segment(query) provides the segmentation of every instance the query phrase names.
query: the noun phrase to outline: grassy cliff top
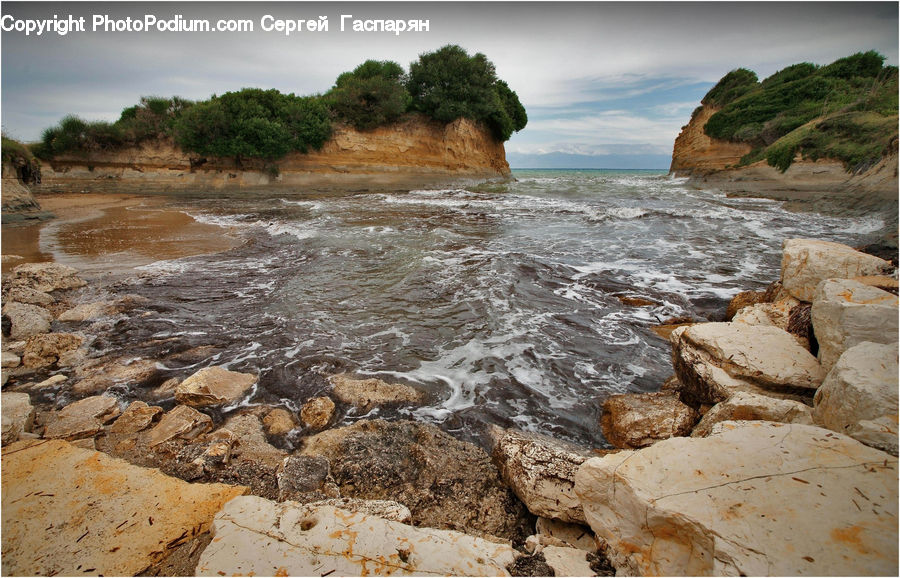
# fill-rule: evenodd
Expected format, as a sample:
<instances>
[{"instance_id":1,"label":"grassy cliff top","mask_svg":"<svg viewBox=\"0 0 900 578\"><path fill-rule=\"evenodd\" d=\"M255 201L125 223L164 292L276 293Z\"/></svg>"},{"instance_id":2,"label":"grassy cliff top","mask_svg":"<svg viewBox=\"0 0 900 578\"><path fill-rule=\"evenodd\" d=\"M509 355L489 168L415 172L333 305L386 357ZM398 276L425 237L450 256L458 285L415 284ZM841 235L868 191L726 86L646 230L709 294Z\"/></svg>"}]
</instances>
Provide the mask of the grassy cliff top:
<instances>
[{"instance_id":1,"label":"grassy cliff top","mask_svg":"<svg viewBox=\"0 0 900 578\"><path fill-rule=\"evenodd\" d=\"M849 173L865 170L896 149L898 130L898 68L884 65L884 57L873 51L851 55L824 66L807 63L794 64L759 82L754 72L743 68L729 72L707 94L701 103L721 109L708 120L704 130L712 138L750 144L754 149L740 160L742 166L764 159L771 165L783 171L787 170L798 153L807 159L830 158L841 160Z\"/></svg>"}]
</instances>

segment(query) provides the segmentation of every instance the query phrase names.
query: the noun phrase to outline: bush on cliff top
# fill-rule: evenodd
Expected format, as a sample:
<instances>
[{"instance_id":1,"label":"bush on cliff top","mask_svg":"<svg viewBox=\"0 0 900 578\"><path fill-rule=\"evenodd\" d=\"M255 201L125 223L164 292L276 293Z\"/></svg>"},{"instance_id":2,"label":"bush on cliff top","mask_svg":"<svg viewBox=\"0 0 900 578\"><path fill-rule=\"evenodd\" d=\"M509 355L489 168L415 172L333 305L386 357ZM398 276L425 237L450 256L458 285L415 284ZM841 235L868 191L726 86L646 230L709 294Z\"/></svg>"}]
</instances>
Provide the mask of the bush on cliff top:
<instances>
[{"instance_id":1,"label":"bush on cliff top","mask_svg":"<svg viewBox=\"0 0 900 578\"><path fill-rule=\"evenodd\" d=\"M765 157L769 164L785 172L799 151L805 158L835 158L843 161L848 171L857 171L871 165L883 156L897 135L898 93L897 67L883 65L884 57L873 51L851 55L821 68L809 63L796 64L777 72L758 84L752 72L741 69L728 73L703 99L704 104L722 108L707 121L704 132L713 138L748 143L755 149L742 159L742 165ZM853 112L868 113L861 115L848 114Z\"/></svg>"},{"instance_id":2,"label":"bush on cliff top","mask_svg":"<svg viewBox=\"0 0 900 578\"><path fill-rule=\"evenodd\" d=\"M352 71L341 74L337 79L334 86L325 97L326 102L338 118L350 124L359 130L368 130L395 122L406 112L411 102L410 96L405 84L406 76L401 66L395 62L368 60Z\"/></svg>"}]
</instances>

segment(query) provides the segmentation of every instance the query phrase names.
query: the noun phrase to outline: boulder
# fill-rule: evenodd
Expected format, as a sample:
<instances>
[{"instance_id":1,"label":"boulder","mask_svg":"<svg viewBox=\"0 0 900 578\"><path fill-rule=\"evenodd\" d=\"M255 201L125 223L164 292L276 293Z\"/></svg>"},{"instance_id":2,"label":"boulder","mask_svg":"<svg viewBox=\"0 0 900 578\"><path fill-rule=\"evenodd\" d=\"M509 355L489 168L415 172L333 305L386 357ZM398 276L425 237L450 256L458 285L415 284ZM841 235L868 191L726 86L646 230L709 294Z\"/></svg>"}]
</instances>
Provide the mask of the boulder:
<instances>
[{"instance_id":1,"label":"boulder","mask_svg":"<svg viewBox=\"0 0 900 578\"><path fill-rule=\"evenodd\" d=\"M775 397L801 399L812 396L826 375L817 360L788 333L775 327L751 325L740 323L704 323L676 330L672 335L673 349L672 355L675 372L682 385L680 392L682 401L695 407L702 404L712 404L723 401L740 390Z\"/></svg>"},{"instance_id":2,"label":"boulder","mask_svg":"<svg viewBox=\"0 0 900 578\"><path fill-rule=\"evenodd\" d=\"M783 423L795 423L809 425L813 424L812 415L812 408L802 403L791 400L779 399L747 392L737 392L728 399L717 404L707 411L691 433L692 437L704 437L710 434L715 424L727 421L767 421Z\"/></svg>"},{"instance_id":3,"label":"boulder","mask_svg":"<svg viewBox=\"0 0 900 578\"><path fill-rule=\"evenodd\" d=\"M74 576L81 575L134 576L169 555L175 548L207 530L215 514L229 500L245 492L246 488L215 484L191 484L163 475L157 470L138 467L98 452L79 448L59 440L45 440L38 442L20 442L4 448L2 486L3 574L22 576Z\"/></svg>"},{"instance_id":4,"label":"boulder","mask_svg":"<svg viewBox=\"0 0 900 578\"><path fill-rule=\"evenodd\" d=\"M44 438L72 440L91 437L103 431L103 426L119 416L120 412L117 399L105 396L92 396L68 405L58 412L55 419L49 423L44 433Z\"/></svg>"},{"instance_id":5,"label":"boulder","mask_svg":"<svg viewBox=\"0 0 900 578\"><path fill-rule=\"evenodd\" d=\"M10 320L9 338L13 340L24 340L33 336L49 332L53 316L49 311L40 306L14 302L8 302L2 309L2 314Z\"/></svg>"},{"instance_id":6,"label":"boulder","mask_svg":"<svg viewBox=\"0 0 900 578\"><path fill-rule=\"evenodd\" d=\"M851 438L813 426L752 421L719 423L707 438L672 438L638 451L626 451L585 462L576 475L576 487L590 525L607 546L607 553L620 575L653 575L785 576L794 575L895 575L898 563L897 489L898 463L892 456L864 445Z\"/></svg>"},{"instance_id":7,"label":"boulder","mask_svg":"<svg viewBox=\"0 0 900 578\"><path fill-rule=\"evenodd\" d=\"M269 412L263 419L263 425L268 435L283 435L293 430L296 426L293 415L285 409L281 408L276 408Z\"/></svg>"},{"instance_id":8,"label":"boulder","mask_svg":"<svg viewBox=\"0 0 900 578\"><path fill-rule=\"evenodd\" d=\"M237 402L258 380L256 375L230 371L218 366L214 366L200 370L180 383L175 390L175 400L182 404L198 407Z\"/></svg>"},{"instance_id":9,"label":"boulder","mask_svg":"<svg viewBox=\"0 0 900 578\"><path fill-rule=\"evenodd\" d=\"M41 291L37 291L28 287L20 286L16 287L11 287L5 295L4 302L15 302L27 304L38 305L44 307L54 304L56 302L55 298L48 293Z\"/></svg>"},{"instance_id":10,"label":"boulder","mask_svg":"<svg viewBox=\"0 0 900 578\"><path fill-rule=\"evenodd\" d=\"M878 275L891 272L893 268L890 263L877 257L860 252L848 246L833 242L804 239L789 239L784 241L781 268L782 274L781 279L784 287L791 295L802 301L813 302L817 285L823 280L832 278L847 279L859 276Z\"/></svg>"},{"instance_id":11,"label":"boulder","mask_svg":"<svg viewBox=\"0 0 900 578\"><path fill-rule=\"evenodd\" d=\"M355 379L345 374L330 376L329 380L333 386L333 393L341 401L367 410L380 405L399 403L419 403L423 397L423 393L408 385L388 383L378 379Z\"/></svg>"},{"instance_id":12,"label":"boulder","mask_svg":"<svg viewBox=\"0 0 900 578\"><path fill-rule=\"evenodd\" d=\"M301 408L300 417L303 424L307 427L314 430L324 429L332 419L335 409L335 404L329 397L324 396L311 399Z\"/></svg>"},{"instance_id":13,"label":"boulder","mask_svg":"<svg viewBox=\"0 0 900 578\"><path fill-rule=\"evenodd\" d=\"M92 303L80 304L60 314L57 319L62 322L83 322L90 321L113 315L120 312L115 303L108 301L101 301Z\"/></svg>"},{"instance_id":14,"label":"boulder","mask_svg":"<svg viewBox=\"0 0 900 578\"><path fill-rule=\"evenodd\" d=\"M848 435L867 445L881 449L897 457L898 451L898 371L898 343L887 345L868 342L863 342L849 349L843 353L815 395L813 417L817 424L837 432Z\"/></svg>"},{"instance_id":15,"label":"boulder","mask_svg":"<svg viewBox=\"0 0 900 578\"><path fill-rule=\"evenodd\" d=\"M457 532L427 528L419 528L372 516L318 504L278 503L254 496L233 499L216 515L213 525L214 540L202 553L195 573L200 576L245 575L278 576L321 576L406 575L485 576L507 575L506 566L513 563L516 552L507 544L499 544Z\"/></svg>"},{"instance_id":16,"label":"boulder","mask_svg":"<svg viewBox=\"0 0 900 578\"><path fill-rule=\"evenodd\" d=\"M0 396L0 412L2 412L2 445L5 446L18 440L23 433L31 432L34 422L35 411L30 402L30 396L26 393L19 393L3 392Z\"/></svg>"},{"instance_id":17,"label":"boulder","mask_svg":"<svg viewBox=\"0 0 900 578\"><path fill-rule=\"evenodd\" d=\"M56 363L61 355L68 351L74 350L81 346L84 340L82 336L69 333L49 333L40 335L36 335L28 339L22 361L24 366L30 368L38 368L50 366Z\"/></svg>"},{"instance_id":18,"label":"boulder","mask_svg":"<svg viewBox=\"0 0 900 578\"><path fill-rule=\"evenodd\" d=\"M72 392L81 395L104 391L114 386L125 384L133 386L139 386L154 379L160 371L155 361L141 359L121 358L116 360L94 360L76 368L76 375L81 378L72 387Z\"/></svg>"},{"instance_id":19,"label":"boulder","mask_svg":"<svg viewBox=\"0 0 900 578\"><path fill-rule=\"evenodd\" d=\"M638 394L620 394L611 396L605 400L602 406L600 424L604 436L609 443L618 448L634 449L650 445L660 440L672 437L689 435L693 427L701 417L695 410L681 402L677 394L670 392L657 392Z\"/></svg>"},{"instance_id":20,"label":"boulder","mask_svg":"<svg viewBox=\"0 0 900 578\"><path fill-rule=\"evenodd\" d=\"M150 406L142 401L133 401L126 409L118 419L114 422L110 428L111 433L124 434L133 434L148 428L153 422L156 417L163 412L162 408L157 406Z\"/></svg>"},{"instance_id":21,"label":"boulder","mask_svg":"<svg viewBox=\"0 0 900 578\"><path fill-rule=\"evenodd\" d=\"M179 405L163 415L159 422L149 433L148 441L151 448L163 443L177 438L186 439L194 439L198 436L211 430L213 426L211 418L191 407Z\"/></svg>"},{"instance_id":22,"label":"boulder","mask_svg":"<svg viewBox=\"0 0 900 578\"><path fill-rule=\"evenodd\" d=\"M459 441L430 424L406 421L361 420L349 426L327 430L305 439L300 455L321 456L329 459L331 473L343 497L397 501L408 506L415 525L464 531L471 534L496 536L506 539L523 539L532 533L525 508L512 491L504 485L498 471L485 451L470 443Z\"/></svg>"},{"instance_id":23,"label":"boulder","mask_svg":"<svg viewBox=\"0 0 900 578\"><path fill-rule=\"evenodd\" d=\"M72 289L85 286L86 282L78 276L78 270L58 263L47 262L43 263L31 263L19 265L12 270L11 287L26 287L43 292L49 292L60 289Z\"/></svg>"},{"instance_id":24,"label":"boulder","mask_svg":"<svg viewBox=\"0 0 900 578\"><path fill-rule=\"evenodd\" d=\"M821 283L817 289L811 312L813 327L819 346L818 358L824 368L829 371L844 351L864 341L887 344L898 341L898 297L882 290L850 280L830 279Z\"/></svg>"},{"instance_id":25,"label":"boulder","mask_svg":"<svg viewBox=\"0 0 900 578\"><path fill-rule=\"evenodd\" d=\"M493 455L503 478L533 514L572 523L586 523L580 502L574 491L574 476L579 466L593 455L589 451L545 436L494 427L491 432L494 442Z\"/></svg>"}]
</instances>

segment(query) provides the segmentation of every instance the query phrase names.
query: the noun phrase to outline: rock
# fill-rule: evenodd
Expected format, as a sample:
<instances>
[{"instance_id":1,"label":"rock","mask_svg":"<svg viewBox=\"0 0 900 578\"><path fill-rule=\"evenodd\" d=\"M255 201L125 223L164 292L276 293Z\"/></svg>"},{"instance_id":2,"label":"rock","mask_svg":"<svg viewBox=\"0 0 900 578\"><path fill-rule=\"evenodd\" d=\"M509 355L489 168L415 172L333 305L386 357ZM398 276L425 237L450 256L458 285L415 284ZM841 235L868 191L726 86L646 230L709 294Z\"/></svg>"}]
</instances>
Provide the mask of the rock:
<instances>
[{"instance_id":1,"label":"rock","mask_svg":"<svg viewBox=\"0 0 900 578\"><path fill-rule=\"evenodd\" d=\"M12 270L11 287L26 287L43 292L49 292L60 289L72 289L85 286L86 282L78 276L78 270L58 263L46 262L48 263L31 263L19 265Z\"/></svg>"},{"instance_id":2,"label":"rock","mask_svg":"<svg viewBox=\"0 0 900 578\"><path fill-rule=\"evenodd\" d=\"M4 340L3 349L17 355L21 357L24 353L26 341L22 340L9 342L11 341Z\"/></svg>"},{"instance_id":3,"label":"rock","mask_svg":"<svg viewBox=\"0 0 900 578\"><path fill-rule=\"evenodd\" d=\"M50 366L57 362L59 356L66 352L80 347L84 340L80 335L65 333L48 333L41 335L36 335L28 339L23 358L23 366L31 368L37 368Z\"/></svg>"},{"instance_id":4,"label":"rock","mask_svg":"<svg viewBox=\"0 0 900 578\"><path fill-rule=\"evenodd\" d=\"M746 307L756 304L765 302L766 293L761 291L745 291L739 293L732 298L726 310L726 321L732 321L736 314Z\"/></svg>"},{"instance_id":5,"label":"rock","mask_svg":"<svg viewBox=\"0 0 900 578\"><path fill-rule=\"evenodd\" d=\"M296 426L293 415L288 411L282 408L276 408L269 412L263 419L263 424L268 435L283 435L293 430Z\"/></svg>"},{"instance_id":6,"label":"rock","mask_svg":"<svg viewBox=\"0 0 900 578\"><path fill-rule=\"evenodd\" d=\"M285 456L285 452L276 448L268 443L259 419L251 414L242 414L233 416L226 421L223 427L234 433L240 441L239 450L241 460L249 460L274 470L280 466Z\"/></svg>"},{"instance_id":7,"label":"rock","mask_svg":"<svg viewBox=\"0 0 900 578\"><path fill-rule=\"evenodd\" d=\"M817 286L821 281L832 278L845 279L868 275L879 275L890 272L893 268L890 263L877 257L860 252L848 246L833 242L804 239L789 239L784 241L781 268L783 286L790 294L802 301L813 302Z\"/></svg>"},{"instance_id":8,"label":"rock","mask_svg":"<svg viewBox=\"0 0 900 578\"><path fill-rule=\"evenodd\" d=\"M818 358L824 368L829 371L844 351L864 341L883 344L896 342L898 338L898 297L887 292L849 280L831 279L825 281L817 288L811 314L815 335L819 345Z\"/></svg>"},{"instance_id":9,"label":"rock","mask_svg":"<svg viewBox=\"0 0 900 578\"><path fill-rule=\"evenodd\" d=\"M76 371L76 375L82 378L73 385L72 389L74 393L82 395L104 391L114 386L125 384L139 386L156 378L159 372L156 361L150 360L121 358L113 361L105 360L97 360L80 367Z\"/></svg>"},{"instance_id":10,"label":"rock","mask_svg":"<svg viewBox=\"0 0 900 578\"><path fill-rule=\"evenodd\" d=\"M3 574L24 576L81 575L133 576L165 557L178 545L207 530L215 514L229 500L245 492L246 488L214 484L191 484L163 475L157 470L138 467L99 452L81 449L62 441L17 442L4 449L2 485Z\"/></svg>"},{"instance_id":11,"label":"rock","mask_svg":"<svg viewBox=\"0 0 900 578\"><path fill-rule=\"evenodd\" d=\"M649 307L658 306L660 303L647 299L638 297L624 296L618 295L617 299L624 305L632 307Z\"/></svg>"},{"instance_id":12,"label":"rock","mask_svg":"<svg viewBox=\"0 0 900 578\"><path fill-rule=\"evenodd\" d=\"M328 397L318 397L310 400L302 407L300 415L301 420L305 426L311 429L316 430L324 429L329 423L334 415L335 405L333 401Z\"/></svg>"},{"instance_id":13,"label":"rock","mask_svg":"<svg viewBox=\"0 0 900 578\"><path fill-rule=\"evenodd\" d=\"M14 368L20 366L21 360L19 356L11 352L3 350L2 353L2 368Z\"/></svg>"},{"instance_id":14,"label":"rock","mask_svg":"<svg viewBox=\"0 0 900 578\"><path fill-rule=\"evenodd\" d=\"M404 504L409 508L415 525L464 531L470 534L496 536L506 539L523 539L531 533L525 508L505 485L490 458L481 448L455 439L431 424L403 421L362 420L350 426L328 430L305 439L300 455L323 456L329 458L332 475L343 497L391 500Z\"/></svg>"},{"instance_id":15,"label":"rock","mask_svg":"<svg viewBox=\"0 0 900 578\"><path fill-rule=\"evenodd\" d=\"M154 397L159 398L174 397L174 393L181 381L177 378L173 377L165 381L158 387L154 388L153 393Z\"/></svg>"},{"instance_id":16,"label":"rock","mask_svg":"<svg viewBox=\"0 0 900 578\"><path fill-rule=\"evenodd\" d=\"M230 371L218 366L214 366L199 371L186 379L177 386L175 393L175 399L180 403L196 407L237 402L257 381L258 376Z\"/></svg>"},{"instance_id":17,"label":"rock","mask_svg":"<svg viewBox=\"0 0 900 578\"><path fill-rule=\"evenodd\" d=\"M149 427L157 415L163 413L162 408L157 406L150 406L142 401L133 401L109 429L112 433L129 434L136 433Z\"/></svg>"},{"instance_id":18,"label":"rock","mask_svg":"<svg viewBox=\"0 0 900 578\"><path fill-rule=\"evenodd\" d=\"M578 524L573 524L547 518L539 517L536 523L536 529L539 534L552 537L569 546L575 548L594 553L597 549L597 544L592 530L588 527Z\"/></svg>"},{"instance_id":19,"label":"rock","mask_svg":"<svg viewBox=\"0 0 900 578\"><path fill-rule=\"evenodd\" d=\"M800 302L792 297L788 297L780 301L759 303L747 306L742 309L734 316L733 321L745 323L753 325L770 325L781 329L787 331L791 312Z\"/></svg>"},{"instance_id":20,"label":"rock","mask_svg":"<svg viewBox=\"0 0 900 578\"><path fill-rule=\"evenodd\" d=\"M192 439L212 429L213 425L210 417L188 406L179 405L163 415L159 422L149 433L149 447L153 447L176 438L187 439Z\"/></svg>"},{"instance_id":21,"label":"rock","mask_svg":"<svg viewBox=\"0 0 900 578\"><path fill-rule=\"evenodd\" d=\"M56 387L66 382L68 378L62 374L58 374L52 376L47 379L32 386L31 389L35 389L35 390L47 388Z\"/></svg>"},{"instance_id":22,"label":"rock","mask_svg":"<svg viewBox=\"0 0 900 578\"><path fill-rule=\"evenodd\" d=\"M549 545L543 547L542 552L546 563L554 572L554 576L572 576L577 577L594 576L595 574L587 558L589 554L583 550L569 547L564 547Z\"/></svg>"},{"instance_id":23,"label":"rock","mask_svg":"<svg viewBox=\"0 0 900 578\"><path fill-rule=\"evenodd\" d=\"M385 500L364 500L352 498L330 498L314 502L315 505L325 505L334 507L340 509L394 521L405 524L411 524L411 513L407 507L397 502Z\"/></svg>"},{"instance_id":24,"label":"rock","mask_svg":"<svg viewBox=\"0 0 900 578\"><path fill-rule=\"evenodd\" d=\"M576 488L591 526L607 546L607 553L620 575L747 575L894 575L898 562L897 489L898 464L895 458L844 436L814 426L755 422L721 422L707 438L672 438L638 451L626 451L586 461L576 475Z\"/></svg>"},{"instance_id":25,"label":"rock","mask_svg":"<svg viewBox=\"0 0 900 578\"><path fill-rule=\"evenodd\" d=\"M697 412L680 401L678 395L668 392L656 392L639 394L622 394L610 396L603 402L600 423L604 436L609 443L618 448L634 449L650 445L660 440L672 437L689 435L693 427L701 417Z\"/></svg>"},{"instance_id":26,"label":"rock","mask_svg":"<svg viewBox=\"0 0 900 578\"><path fill-rule=\"evenodd\" d=\"M737 392L728 399L717 404L707 411L691 433L692 437L704 437L710 434L715 424L726 421L769 421L783 423L794 423L812 425L812 410L809 406L796 401L779 399L747 392Z\"/></svg>"},{"instance_id":27,"label":"rock","mask_svg":"<svg viewBox=\"0 0 900 578\"><path fill-rule=\"evenodd\" d=\"M869 276L860 276L852 278L851 280L856 281L865 285L878 288L893 294L897 295L900 288L900 281L896 278L885 275L871 275Z\"/></svg>"},{"instance_id":28,"label":"rock","mask_svg":"<svg viewBox=\"0 0 900 578\"><path fill-rule=\"evenodd\" d=\"M30 396L26 393L15 393L3 392L0 396L0 412L2 412L2 446L16 442L23 433L32 431L35 413L34 409L30 402Z\"/></svg>"},{"instance_id":29,"label":"rock","mask_svg":"<svg viewBox=\"0 0 900 578\"><path fill-rule=\"evenodd\" d=\"M119 312L118 308L116 307L115 303L107 301L102 301L93 303L81 304L60 314L57 319L62 322L81 322L90 321L113 315Z\"/></svg>"},{"instance_id":30,"label":"rock","mask_svg":"<svg viewBox=\"0 0 900 578\"><path fill-rule=\"evenodd\" d=\"M825 373L815 358L788 333L775 327L748 325L741 323L705 323L677 330L672 334L673 348L672 358L676 375L682 384L681 400L690 405L711 404L723 401L739 390L775 397L800 399L813 394L824 378Z\"/></svg>"},{"instance_id":31,"label":"rock","mask_svg":"<svg viewBox=\"0 0 900 578\"><path fill-rule=\"evenodd\" d=\"M837 432L848 435L867 445L881 449L897 457L898 451L898 371L898 343L888 345L864 342L849 349L843 353L815 395L813 417L817 424Z\"/></svg>"},{"instance_id":32,"label":"rock","mask_svg":"<svg viewBox=\"0 0 900 578\"><path fill-rule=\"evenodd\" d=\"M565 522L586 523L580 502L574 492L574 475L580 465L593 455L588 451L547 437L494 427L491 431L494 442L493 456L499 467L502 477L533 514L539 516L558 519Z\"/></svg>"},{"instance_id":33,"label":"rock","mask_svg":"<svg viewBox=\"0 0 900 578\"><path fill-rule=\"evenodd\" d=\"M233 499L216 515L213 525L214 540L201 556L196 571L197 576L243 575L280 576L316 576L323 575L350 576L399 574L408 575L484 576L506 575L505 567L513 562L516 552L508 545L495 543L456 532L415 527L367 515L316 504L277 503L254 496Z\"/></svg>"},{"instance_id":34,"label":"rock","mask_svg":"<svg viewBox=\"0 0 900 578\"><path fill-rule=\"evenodd\" d=\"M409 386L401 384L391 384L378 379L354 379L344 374L330 376L329 380L333 386L333 393L342 402L366 409L370 409L375 406L394 403L419 403L423 397L421 392Z\"/></svg>"},{"instance_id":35,"label":"rock","mask_svg":"<svg viewBox=\"0 0 900 578\"><path fill-rule=\"evenodd\" d=\"M663 324L650 327L652 331L661 338L668 341L671 339L671 335L676 329L693 325L697 323L697 321L689 317L677 317L666 320Z\"/></svg>"},{"instance_id":36,"label":"rock","mask_svg":"<svg viewBox=\"0 0 900 578\"><path fill-rule=\"evenodd\" d=\"M94 436L103 431L103 426L119 416L118 400L112 397L102 396L92 396L68 405L58 412L56 419L48 424L44 434L44 438L72 440Z\"/></svg>"},{"instance_id":37,"label":"rock","mask_svg":"<svg viewBox=\"0 0 900 578\"><path fill-rule=\"evenodd\" d=\"M77 349L62 352L57 360L57 366L61 368L68 367L76 367L85 364L89 357L89 351L84 347L80 347Z\"/></svg>"},{"instance_id":38,"label":"rock","mask_svg":"<svg viewBox=\"0 0 900 578\"><path fill-rule=\"evenodd\" d=\"M338 497L339 493L331 478L329 460L321 456L287 456L283 461L278 470L277 476L279 491L279 501L290 500L309 502L313 500L303 498L302 494L318 494L320 499L330 493L332 497ZM328 484L331 488L325 488Z\"/></svg>"},{"instance_id":39,"label":"rock","mask_svg":"<svg viewBox=\"0 0 900 578\"><path fill-rule=\"evenodd\" d=\"M12 302L8 302L2 309L2 314L10 320L9 338L15 340L27 339L33 336L49 332L53 318L51 313L42 307L34 305Z\"/></svg>"},{"instance_id":40,"label":"rock","mask_svg":"<svg viewBox=\"0 0 900 578\"><path fill-rule=\"evenodd\" d=\"M54 304L57 301L49 294L42 291L37 291L28 287L19 286L17 287L11 287L5 297L4 302L15 302L36 305L44 307Z\"/></svg>"}]
</instances>

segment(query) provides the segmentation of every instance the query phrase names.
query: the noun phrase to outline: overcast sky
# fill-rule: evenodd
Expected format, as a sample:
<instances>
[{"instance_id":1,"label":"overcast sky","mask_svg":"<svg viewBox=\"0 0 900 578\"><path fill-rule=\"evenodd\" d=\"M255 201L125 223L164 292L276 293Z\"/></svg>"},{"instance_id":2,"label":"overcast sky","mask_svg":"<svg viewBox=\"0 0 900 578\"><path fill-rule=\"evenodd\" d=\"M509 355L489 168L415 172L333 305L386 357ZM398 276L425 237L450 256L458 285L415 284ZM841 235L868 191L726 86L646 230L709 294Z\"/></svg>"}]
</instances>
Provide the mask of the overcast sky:
<instances>
[{"instance_id":1,"label":"overcast sky","mask_svg":"<svg viewBox=\"0 0 900 578\"><path fill-rule=\"evenodd\" d=\"M406 67L422 53L452 42L494 61L498 73L518 94L529 114L529 125L506 144L508 153L670 154L675 136L708 89L730 69L748 67L762 78L790 64L805 61L824 64L851 53L873 49L887 56L887 64L898 64L898 2L755 3L518 3L421 3L323 3L301 2L257 3L34 3L2 2L1 12L17 19L86 16L88 32L31 36L16 31L2 32L2 122L4 133L23 140L39 139L41 131L71 113L87 119L115 120L123 108L136 103L141 95L180 96L194 100L252 85L305 95L328 90L337 76L367 59L394 60ZM253 19L253 33L127 32L91 32L93 14L138 18L150 13L158 18ZM340 32L340 14L363 19L397 18L430 20L429 32ZM266 14L285 19L329 17L329 32L285 34L260 30L260 19Z\"/></svg>"}]
</instances>

